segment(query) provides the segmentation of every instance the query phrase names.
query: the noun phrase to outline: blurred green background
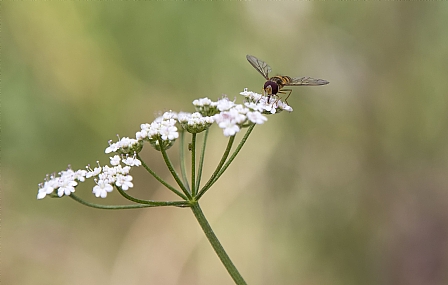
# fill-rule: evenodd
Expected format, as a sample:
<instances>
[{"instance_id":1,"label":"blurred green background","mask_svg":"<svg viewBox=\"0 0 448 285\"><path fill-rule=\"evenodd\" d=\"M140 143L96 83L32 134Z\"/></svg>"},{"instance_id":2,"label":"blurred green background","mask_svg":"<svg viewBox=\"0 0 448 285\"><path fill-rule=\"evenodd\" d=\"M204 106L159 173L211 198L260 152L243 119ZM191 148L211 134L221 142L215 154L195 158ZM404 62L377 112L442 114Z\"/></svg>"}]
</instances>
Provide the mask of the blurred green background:
<instances>
[{"instance_id":1,"label":"blurred green background","mask_svg":"<svg viewBox=\"0 0 448 285\"><path fill-rule=\"evenodd\" d=\"M270 116L267 123L256 128L238 157L218 183L203 197L202 206L206 216L232 259L249 284L408 284L448 284L448 32L448 4L433 2L170 2L90 2L3 2L1 6L2 170L1 284L233 284L188 209L166 208L119 211L96 210L80 205L68 198L36 200L37 186L47 174L65 169L69 163L75 170L96 162L107 163L109 157L103 153L108 140L121 136L134 136L141 123L151 122L161 110L192 111L191 101L202 96L216 99L225 94L242 102L240 92L246 87L259 93L264 81L245 59L245 54L252 54L268 62L273 68L272 75L309 76L330 80L325 87L295 88L289 100L295 112ZM176 198L139 169L134 174L136 187L129 193L142 198L166 200ZM212 172L227 143L216 125L210 135L205 172ZM79 196L97 203L120 204L125 203L115 191L106 200L95 199L88 183L77 189ZM168 172L157 152L145 148L145 161L162 175L168 177ZM168 152L176 162L177 148Z\"/></svg>"}]
</instances>

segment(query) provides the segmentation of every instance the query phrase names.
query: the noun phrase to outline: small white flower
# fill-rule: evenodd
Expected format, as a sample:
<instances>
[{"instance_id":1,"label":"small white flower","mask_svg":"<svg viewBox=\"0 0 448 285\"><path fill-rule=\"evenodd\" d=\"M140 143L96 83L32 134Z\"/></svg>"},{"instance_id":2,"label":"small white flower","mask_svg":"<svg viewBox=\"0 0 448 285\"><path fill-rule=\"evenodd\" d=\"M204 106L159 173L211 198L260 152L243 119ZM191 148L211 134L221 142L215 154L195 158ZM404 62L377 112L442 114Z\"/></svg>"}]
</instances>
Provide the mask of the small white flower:
<instances>
[{"instance_id":1,"label":"small white flower","mask_svg":"<svg viewBox=\"0 0 448 285\"><path fill-rule=\"evenodd\" d=\"M263 107L259 104L255 102L245 102L244 105L248 108L254 111L262 112L263 111Z\"/></svg>"},{"instance_id":2,"label":"small white flower","mask_svg":"<svg viewBox=\"0 0 448 285\"><path fill-rule=\"evenodd\" d=\"M177 130L177 127L168 125L166 126L162 126L159 131L159 133L161 137L162 140L168 140L172 141L178 138L179 136L179 134Z\"/></svg>"},{"instance_id":3,"label":"small white flower","mask_svg":"<svg viewBox=\"0 0 448 285\"><path fill-rule=\"evenodd\" d=\"M37 199L42 199L47 195L53 193L53 192L58 186L58 180L53 177L49 180L44 182L43 184L39 185L38 196L37 194Z\"/></svg>"},{"instance_id":4,"label":"small white flower","mask_svg":"<svg viewBox=\"0 0 448 285\"><path fill-rule=\"evenodd\" d=\"M240 94L247 98L245 99L250 102L257 102L263 97L265 97L261 94L250 91L246 90L248 89L246 87L243 92L240 92Z\"/></svg>"},{"instance_id":5,"label":"small white flower","mask_svg":"<svg viewBox=\"0 0 448 285\"><path fill-rule=\"evenodd\" d=\"M205 97L205 98L196 99L193 101L193 105L197 107L211 106L213 103L209 98Z\"/></svg>"},{"instance_id":6,"label":"small white flower","mask_svg":"<svg viewBox=\"0 0 448 285\"><path fill-rule=\"evenodd\" d=\"M263 111L263 113L268 113L275 114L277 111L277 104L273 98L269 99L266 97L264 97L259 100L258 104Z\"/></svg>"},{"instance_id":7,"label":"small white flower","mask_svg":"<svg viewBox=\"0 0 448 285\"><path fill-rule=\"evenodd\" d=\"M79 181L82 182L86 181L85 180L86 174L87 176L87 171L85 170L77 170L74 174L74 178Z\"/></svg>"},{"instance_id":8,"label":"small white flower","mask_svg":"<svg viewBox=\"0 0 448 285\"><path fill-rule=\"evenodd\" d=\"M249 89L248 88L244 88L243 92L240 92L241 95L245 96L249 96L252 92L247 90Z\"/></svg>"},{"instance_id":9,"label":"small white flower","mask_svg":"<svg viewBox=\"0 0 448 285\"><path fill-rule=\"evenodd\" d=\"M283 102L279 100L277 103L278 108L279 108L286 111L291 112L293 111L292 107L291 107L285 102Z\"/></svg>"},{"instance_id":10,"label":"small white flower","mask_svg":"<svg viewBox=\"0 0 448 285\"><path fill-rule=\"evenodd\" d=\"M94 193L96 197L106 198L107 197L107 193L112 191L113 189L112 185L111 185L107 182L103 180L98 180L100 181L96 181L97 185L93 187L93 193Z\"/></svg>"},{"instance_id":11,"label":"small white flower","mask_svg":"<svg viewBox=\"0 0 448 285\"><path fill-rule=\"evenodd\" d=\"M70 164L66 171L64 170L59 172L60 178L64 180L66 179L70 179L74 180L74 176L75 172L71 169Z\"/></svg>"},{"instance_id":12,"label":"small white flower","mask_svg":"<svg viewBox=\"0 0 448 285\"><path fill-rule=\"evenodd\" d=\"M232 110L236 111L240 114L244 114L243 115L247 114L250 110L246 107L240 104L236 104L231 110L232 112Z\"/></svg>"},{"instance_id":13,"label":"small white flower","mask_svg":"<svg viewBox=\"0 0 448 285\"><path fill-rule=\"evenodd\" d=\"M117 167L110 167L106 165L103 167L103 171L98 175L98 179L110 184L112 184L115 182L116 168Z\"/></svg>"},{"instance_id":14,"label":"small white flower","mask_svg":"<svg viewBox=\"0 0 448 285\"><path fill-rule=\"evenodd\" d=\"M267 118L260 113L261 112L256 111L254 112L249 112L247 113L247 117L249 120L250 121L256 124L263 124L266 120L267 122Z\"/></svg>"},{"instance_id":15,"label":"small white flower","mask_svg":"<svg viewBox=\"0 0 448 285\"><path fill-rule=\"evenodd\" d=\"M103 174L106 174L110 176L114 176L117 172L117 168L115 167L110 167L107 165L106 164L103 168Z\"/></svg>"},{"instance_id":16,"label":"small white flower","mask_svg":"<svg viewBox=\"0 0 448 285\"><path fill-rule=\"evenodd\" d=\"M233 108L227 112L232 118L232 121L238 124L243 124L246 120L247 118L245 114L248 111L250 111L246 108L239 108L237 107L242 105L238 105Z\"/></svg>"},{"instance_id":17,"label":"small white flower","mask_svg":"<svg viewBox=\"0 0 448 285\"><path fill-rule=\"evenodd\" d=\"M227 98L223 98L219 100L218 99L217 106L218 110L222 112L222 111L226 111L231 109L231 108L235 106L235 103Z\"/></svg>"},{"instance_id":18,"label":"small white flower","mask_svg":"<svg viewBox=\"0 0 448 285\"><path fill-rule=\"evenodd\" d=\"M114 155L116 156L110 157L110 164L114 166L116 166L120 164L121 158L119 155Z\"/></svg>"},{"instance_id":19,"label":"small white flower","mask_svg":"<svg viewBox=\"0 0 448 285\"><path fill-rule=\"evenodd\" d=\"M141 165L141 161L135 157L135 155L132 157L128 156L122 160L123 163L129 166L139 166Z\"/></svg>"},{"instance_id":20,"label":"small white flower","mask_svg":"<svg viewBox=\"0 0 448 285\"><path fill-rule=\"evenodd\" d=\"M48 194L43 191L38 191L37 198L39 200L44 198L44 197Z\"/></svg>"},{"instance_id":21,"label":"small white flower","mask_svg":"<svg viewBox=\"0 0 448 285\"><path fill-rule=\"evenodd\" d=\"M223 129L224 129L223 132L224 136L228 137L230 136L234 136L238 131L239 133L240 128L239 126L231 122L227 121L219 124L219 127Z\"/></svg>"},{"instance_id":22,"label":"small white flower","mask_svg":"<svg viewBox=\"0 0 448 285\"><path fill-rule=\"evenodd\" d=\"M192 115L191 113L183 112L179 112L178 115L178 121L181 123L187 122L191 116Z\"/></svg>"},{"instance_id":23,"label":"small white flower","mask_svg":"<svg viewBox=\"0 0 448 285\"><path fill-rule=\"evenodd\" d=\"M120 147L120 148L124 149L125 148L131 148L139 143L138 142L136 139L132 139L128 137L124 137L118 142Z\"/></svg>"},{"instance_id":24,"label":"small white flower","mask_svg":"<svg viewBox=\"0 0 448 285\"><path fill-rule=\"evenodd\" d=\"M109 148L108 146L105 150L105 154L106 153L116 152L119 148L119 147L118 143L112 143L111 139L109 142Z\"/></svg>"},{"instance_id":25,"label":"small white flower","mask_svg":"<svg viewBox=\"0 0 448 285\"><path fill-rule=\"evenodd\" d=\"M141 129L142 130L136 133L136 139L138 140L142 140L147 138L148 136L149 131L151 127L151 125L147 123L140 125Z\"/></svg>"},{"instance_id":26,"label":"small white flower","mask_svg":"<svg viewBox=\"0 0 448 285\"><path fill-rule=\"evenodd\" d=\"M242 114L241 114L235 109L231 109L231 110L217 114L214 117L215 122L217 123L220 128L222 128L225 136L232 136L236 134L240 130L240 126L237 124L243 124L246 120L246 116Z\"/></svg>"},{"instance_id":27,"label":"small white flower","mask_svg":"<svg viewBox=\"0 0 448 285\"><path fill-rule=\"evenodd\" d=\"M124 175L129 174L131 167L132 166L127 166L123 167L120 167L119 173L123 174ZM135 165L138 166L140 165Z\"/></svg>"},{"instance_id":28,"label":"small white flower","mask_svg":"<svg viewBox=\"0 0 448 285\"><path fill-rule=\"evenodd\" d=\"M120 187L124 190L128 190L128 189L133 187L133 183L131 182L133 179L133 177L129 175L123 175L119 174L118 176L117 174L117 179L115 184L119 187Z\"/></svg>"},{"instance_id":29,"label":"small white flower","mask_svg":"<svg viewBox=\"0 0 448 285\"><path fill-rule=\"evenodd\" d=\"M102 169L102 168L97 160L98 167L96 167L92 170L90 167L90 165L86 167L88 171L86 174L86 178L90 178L96 176L101 173Z\"/></svg>"},{"instance_id":30,"label":"small white flower","mask_svg":"<svg viewBox=\"0 0 448 285\"><path fill-rule=\"evenodd\" d=\"M176 120L177 118L177 113L172 111L168 111L170 112L165 112L162 116L163 120Z\"/></svg>"},{"instance_id":31,"label":"small white flower","mask_svg":"<svg viewBox=\"0 0 448 285\"><path fill-rule=\"evenodd\" d=\"M78 183L71 178L73 177L69 177L68 176L64 177L61 177L59 180L58 196L61 197L65 194L65 195L69 195L74 192L75 192L75 185L76 187Z\"/></svg>"}]
</instances>

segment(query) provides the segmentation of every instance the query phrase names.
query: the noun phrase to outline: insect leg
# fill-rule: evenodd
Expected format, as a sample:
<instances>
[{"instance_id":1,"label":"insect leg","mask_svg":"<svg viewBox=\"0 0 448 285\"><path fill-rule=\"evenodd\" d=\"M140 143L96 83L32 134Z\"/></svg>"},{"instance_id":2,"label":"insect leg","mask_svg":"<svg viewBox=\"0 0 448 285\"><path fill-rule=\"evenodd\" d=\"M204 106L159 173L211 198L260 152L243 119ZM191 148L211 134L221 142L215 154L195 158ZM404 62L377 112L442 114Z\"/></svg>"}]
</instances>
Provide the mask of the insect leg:
<instances>
[{"instance_id":1,"label":"insect leg","mask_svg":"<svg viewBox=\"0 0 448 285\"><path fill-rule=\"evenodd\" d=\"M281 93L284 94L288 93L288 94L284 100L287 104L288 104L287 100L292 92L292 89L283 89L277 93Z\"/></svg>"}]
</instances>

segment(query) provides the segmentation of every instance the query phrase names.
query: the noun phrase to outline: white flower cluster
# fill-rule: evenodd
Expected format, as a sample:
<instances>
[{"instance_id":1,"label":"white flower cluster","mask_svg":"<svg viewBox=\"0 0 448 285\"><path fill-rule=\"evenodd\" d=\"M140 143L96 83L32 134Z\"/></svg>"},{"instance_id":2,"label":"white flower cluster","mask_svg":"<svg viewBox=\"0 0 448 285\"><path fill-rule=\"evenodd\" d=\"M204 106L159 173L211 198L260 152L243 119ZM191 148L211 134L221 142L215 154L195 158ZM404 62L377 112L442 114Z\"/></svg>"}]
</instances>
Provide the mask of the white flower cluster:
<instances>
[{"instance_id":1,"label":"white flower cluster","mask_svg":"<svg viewBox=\"0 0 448 285\"><path fill-rule=\"evenodd\" d=\"M98 162L98 167L91 169L89 165L86 170L81 170L73 171L70 167L66 170L58 173L60 175L55 175L47 176L44 182L40 184L37 196L37 199L42 199L56 191L58 196L69 195L74 192L78 182L84 182L86 178L91 178L93 177L96 184L93 188L93 192L96 197L105 198L109 192L113 191L113 184L124 190L127 190L133 187L133 178L129 173L132 167L141 165L141 162L134 156L132 157L128 155L122 157L116 155L110 158L112 167L106 165L101 167ZM124 166L121 165L122 162Z\"/></svg>"},{"instance_id":2,"label":"white flower cluster","mask_svg":"<svg viewBox=\"0 0 448 285\"><path fill-rule=\"evenodd\" d=\"M110 146L106 149L106 153L115 152L126 154L138 152L142 149L143 141L149 141L155 149L161 150L160 141L162 142L164 150L170 148L179 136L179 128L183 129L191 133L199 133L209 128L211 124L216 123L222 128L225 136L234 136L244 127L254 124L262 124L268 119L262 114L274 114L283 110L292 111L291 107L280 100L268 97L246 90L240 94L246 97L245 105L237 104L225 97L215 102L207 98L194 99L193 104L198 112L192 113L181 112L177 113L172 111L166 112L151 123L141 124L141 130L137 132L135 139L125 137L115 143L110 143Z\"/></svg>"},{"instance_id":3,"label":"white flower cluster","mask_svg":"<svg viewBox=\"0 0 448 285\"><path fill-rule=\"evenodd\" d=\"M288 104L284 102L277 98L273 98L274 96L268 97L261 94L250 91L247 91L247 87L240 94L246 97L246 101L244 105L249 108L260 112L264 114L273 114L278 113L284 110L285 111L292 112L293 110Z\"/></svg>"},{"instance_id":4,"label":"white flower cluster","mask_svg":"<svg viewBox=\"0 0 448 285\"><path fill-rule=\"evenodd\" d=\"M123 190L127 190L133 187L133 182L132 184L133 177L129 174L131 167L136 166L140 166L141 162L137 158L128 156L122 158L118 155L114 155L116 156L110 158L110 162L113 167L110 167L106 165L102 167L98 164L98 167L92 170L92 169L87 173L86 177L95 177L96 186L94 186L93 191L96 197L106 198L108 192L110 192L114 189L112 185L115 185L119 187ZM122 162L125 166L122 166L121 163Z\"/></svg>"},{"instance_id":5,"label":"white flower cluster","mask_svg":"<svg viewBox=\"0 0 448 285\"><path fill-rule=\"evenodd\" d=\"M182 128L191 133L199 133L209 128L211 124L215 123L222 129L225 136L234 136L243 128L253 124L263 124L268 118L262 114L274 114L283 110L291 112L293 108L276 98L271 98L244 89L240 94L246 97L244 105L236 103L225 97L215 102L207 98L196 99L192 102L198 112L192 113L177 112L170 111L157 118L150 124L141 124L141 130L136 133L136 138L123 137L113 144L110 140L105 152L110 153L114 152L119 154L110 158L112 167L99 165L95 169L81 170L74 171L69 169L47 177L44 182L40 184L37 198L41 199L57 190L57 196L69 195L74 192L78 182L82 182L87 178L94 177L96 185L93 189L95 196L105 198L113 189L113 185L117 186L124 190L133 187L132 178L129 174L131 167L141 165L140 161L134 156L142 150L145 139L157 150L168 149L179 136L178 128Z\"/></svg>"},{"instance_id":6,"label":"white flower cluster","mask_svg":"<svg viewBox=\"0 0 448 285\"><path fill-rule=\"evenodd\" d=\"M136 137L142 144L144 140L148 141L158 150L160 150L159 139L161 139L164 144L164 148L167 149L172 146L174 142L179 136L177 125L177 113L170 111L163 114L163 115L157 118L150 124L146 123L141 125L141 130L136 133Z\"/></svg>"},{"instance_id":7,"label":"white flower cluster","mask_svg":"<svg viewBox=\"0 0 448 285\"><path fill-rule=\"evenodd\" d=\"M157 118L150 124L141 124L141 131L136 133L136 139L141 140L147 139L151 141L152 140L157 140L158 136L163 140L174 140L178 138L179 134L176 126L177 120L177 113L171 111L163 113L163 115Z\"/></svg>"},{"instance_id":8,"label":"white flower cluster","mask_svg":"<svg viewBox=\"0 0 448 285\"><path fill-rule=\"evenodd\" d=\"M223 98L215 102L214 102L207 98L198 99L193 101L197 111L203 116L211 116L215 122L222 129L225 136L233 136L243 128L251 124L262 124L268 119L262 114L273 114L278 113L284 110L290 112L294 110L286 103L277 98L273 98L244 89L240 94L246 97L246 102L242 105L229 100L228 98Z\"/></svg>"},{"instance_id":9,"label":"white flower cluster","mask_svg":"<svg viewBox=\"0 0 448 285\"><path fill-rule=\"evenodd\" d=\"M217 102L213 102L213 101L206 97L204 98L197 99L193 101L193 105L195 106L197 112L198 112L204 116L211 116L215 114L216 114L216 110Z\"/></svg>"},{"instance_id":10,"label":"white flower cluster","mask_svg":"<svg viewBox=\"0 0 448 285\"><path fill-rule=\"evenodd\" d=\"M79 170L75 172L69 167L67 170L59 172L59 176L52 174L51 176L47 175L45 182L40 184L39 187L37 198L40 199L44 198L47 195L52 193L56 190L59 197L64 195L69 195L75 191L75 186L79 185L77 181L81 182L85 181L85 177L87 172L86 170Z\"/></svg>"},{"instance_id":11,"label":"white flower cluster","mask_svg":"<svg viewBox=\"0 0 448 285\"><path fill-rule=\"evenodd\" d=\"M258 111L252 111L248 108L240 104L236 104L230 101L223 99L219 101L218 108L221 112L213 116L218 126L223 129L224 136L234 136L241 128L250 124L251 123L259 124L263 124L268 119Z\"/></svg>"},{"instance_id":12,"label":"white flower cluster","mask_svg":"<svg viewBox=\"0 0 448 285\"><path fill-rule=\"evenodd\" d=\"M182 127L187 131L191 133L199 133L203 131L209 127L214 121L213 117L207 116L202 116L199 112L191 113L180 112L178 115L178 120Z\"/></svg>"},{"instance_id":13,"label":"white flower cluster","mask_svg":"<svg viewBox=\"0 0 448 285\"><path fill-rule=\"evenodd\" d=\"M138 153L141 149L142 146L138 140L129 138L128 137L124 137L115 143L111 143L111 141L109 141L109 147L106 148L105 153L118 152L125 154L133 153L137 152Z\"/></svg>"}]
</instances>

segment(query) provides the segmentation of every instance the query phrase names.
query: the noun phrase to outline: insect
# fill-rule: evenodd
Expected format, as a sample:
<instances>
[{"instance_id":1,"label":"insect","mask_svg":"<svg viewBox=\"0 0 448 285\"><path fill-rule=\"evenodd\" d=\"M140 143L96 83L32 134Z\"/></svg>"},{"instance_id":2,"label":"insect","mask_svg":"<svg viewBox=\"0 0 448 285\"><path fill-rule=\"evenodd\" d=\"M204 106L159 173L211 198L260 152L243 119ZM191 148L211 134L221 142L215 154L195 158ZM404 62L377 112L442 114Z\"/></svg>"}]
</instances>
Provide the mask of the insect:
<instances>
[{"instance_id":1,"label":"insect","mask_svg":"<svg viewBox=\"0 0 448 285\"><path fill-rule=\"evenodd\" d=\"M286 103L293 89L283 89L284 86L314 86L325 85L329 83L328 81L321 79L317 79L309 77L292 77L279 75L275 76L269 78L269 73L271 72L271 68L268 64L252 55L245 55L250 64L267 80L264 85L263 89L265 94L268 98L268 103L272 95L277 95L277 93L288 94L285 99Z\"/></svg>"}]
</instances>

